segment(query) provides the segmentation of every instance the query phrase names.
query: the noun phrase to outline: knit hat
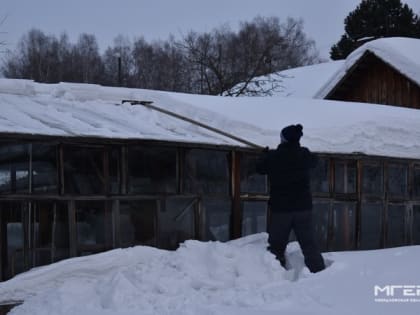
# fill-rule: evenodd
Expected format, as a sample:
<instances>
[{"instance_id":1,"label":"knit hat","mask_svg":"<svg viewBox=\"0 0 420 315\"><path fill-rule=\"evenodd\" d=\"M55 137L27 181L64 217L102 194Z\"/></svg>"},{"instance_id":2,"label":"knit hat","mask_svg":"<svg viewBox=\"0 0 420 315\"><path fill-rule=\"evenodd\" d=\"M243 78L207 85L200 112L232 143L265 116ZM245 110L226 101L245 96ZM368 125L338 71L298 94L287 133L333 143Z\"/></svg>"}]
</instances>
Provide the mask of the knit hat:
<instances>
[{"instance_id":1,"label":"knit hat","mask_svg":"<svg viewBox=\"0 0 420 315\"><path fill-rule=\"evenodd\" d=\"M280 136L282 142L294 143L298 143L303 135L303 127L300 123L295 125L290 125L282 129Z\"/></svg>"}]
</instances>

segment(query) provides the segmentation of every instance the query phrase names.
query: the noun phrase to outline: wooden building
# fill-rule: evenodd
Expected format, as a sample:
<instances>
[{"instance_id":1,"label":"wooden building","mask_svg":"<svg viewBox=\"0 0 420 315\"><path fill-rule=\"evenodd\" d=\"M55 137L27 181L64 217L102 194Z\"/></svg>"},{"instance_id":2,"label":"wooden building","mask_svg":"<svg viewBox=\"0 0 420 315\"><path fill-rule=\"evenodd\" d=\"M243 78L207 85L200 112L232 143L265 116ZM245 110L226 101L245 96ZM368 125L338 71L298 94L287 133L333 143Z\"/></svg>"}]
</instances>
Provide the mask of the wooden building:
<instances>
[{"instance_id":1,"label":"wooden building","mask_svg":"<svg viewBox=\"0 0 420 315\"><path fill-rule=\"evenodd\" d=\"M344 65L331 77L327 84L317 93L316 97L333 100L370 103L389 105L420 109L420 64L418 56L420 56L420 39L406 38L384 38L369 42L360 47L347 58Z\"/></svg>"},{"instance_id":2,"label":"wooden building","mask_svg":"<svg viewBox=\"0 0 420 315\"><path fill-rule=\"evenodd\" d=\"M186 239L225 241L245 235L265 231L270 216L267 178L255 173L255 165L260 149L204 127L207 123L227 134L236 132L254 142L275 146L279 138L278 130L270 130L269 117L279 116L279 129L290 119L298 119L303 117L278 115L271 110L273 100L245 100L217 97L205 97L77 84L41 84L20 80L0 80L0 102L3 110L0 114L0 279L4 280L33 267L52 263L66 258L91 254L115 248L142 245L173 249ZM413 137L413 149L397 157L380 155L370 146L364 153L354 153L351 144L344 145L351 151L345 152L336 145L330 151L324 140L311 142L322 160L313 173L314 210L317 237L323 250L371 249L420 243L420 155L416 158L420 141ZM188 116L189 122L140 105L119 104L127 97L147 100L179 116ZM251 108L264 117L264 127L257 123L257 114L250 113L241 118ZM361 139L355 144L363 146L372 143L370 139ZM314 140L322 137L313 128ZM386 137L387 145L394 146L393 140ZM308 106L319 106L321 101L314 101ZM348 113L338 110L340 116L349 117ZM389 122L383 121L379 127L384 128ZM403 109L401 119L407 114ZM345 124L342 129L348 134Z\"/></svg>"}]
</instances>

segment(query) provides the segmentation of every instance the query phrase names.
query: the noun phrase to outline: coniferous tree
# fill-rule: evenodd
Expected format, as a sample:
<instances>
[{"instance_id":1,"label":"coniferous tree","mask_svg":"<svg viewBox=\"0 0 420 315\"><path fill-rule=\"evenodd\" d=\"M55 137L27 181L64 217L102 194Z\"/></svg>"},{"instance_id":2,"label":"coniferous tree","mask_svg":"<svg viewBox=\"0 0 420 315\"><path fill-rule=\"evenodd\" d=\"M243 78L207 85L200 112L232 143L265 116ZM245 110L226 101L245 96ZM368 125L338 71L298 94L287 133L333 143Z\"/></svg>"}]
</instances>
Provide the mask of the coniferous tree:
<instances>
[{"instance_id":1,"label":"coniferous tree","mask_svg":"<svg viewBox=\"0 0 420 315\"><path fill-rule=\"evenodd\" d=\"M366 41L382 37L394 37L396 36L420 38L420 19L407 4L402 4L400 0L363 0L354 11L350 12L345 19L345 33L337 43L333 45L330 51L330 55L332 60L342 59L346 58L350 53Z\"/></svg>"}]
</instances>

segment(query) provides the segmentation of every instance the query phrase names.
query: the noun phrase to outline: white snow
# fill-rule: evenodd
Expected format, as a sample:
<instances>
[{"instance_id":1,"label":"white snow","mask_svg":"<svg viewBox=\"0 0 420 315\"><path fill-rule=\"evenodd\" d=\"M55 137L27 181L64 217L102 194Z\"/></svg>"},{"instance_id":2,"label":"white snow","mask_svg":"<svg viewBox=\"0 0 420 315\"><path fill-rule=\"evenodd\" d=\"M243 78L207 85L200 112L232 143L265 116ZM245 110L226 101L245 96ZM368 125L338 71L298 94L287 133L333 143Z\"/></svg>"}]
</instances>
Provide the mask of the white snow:
<instances>
[{"instance_id":1,"label":"white snow","mask_svg":"<svg viewBox=\"0 0 420 315\"><path fill-rule=\"evenodd\" d=\"M260 85L265 85L266 90L267 89L273 88L272 83L269 82L274 79L279 81L270 95L275 96L309 98L313 98L320 89L341 67L344 63L344 60L340 60L336 61L331 61L312 65L293 68L277 72L277 73L255 78L247 87L251 90L258 90L258 87L254 86L256 81ZM237 91L244 87L242 83L234 87L231 91Z\"/></svg>"},{"instance_id":2,"label":"white snow","mask_svg":"<svg viewBox=\"0 0 420 315\"><path fill-rule=\"evenodd\" d=\"M166 251L142 246L115 250L95 255L70 259L32 270L0 284L0 300L25 300L23 304L12 311L11 315L50 315L96 315L111 314L118 315L145 314L149 315L228 314L232 315L247 314L312 314L316 315L379 314L398 314L411 315L418 314L420 307L420 296L410 296L417 302L375 302L374 287L389 285L420 285L418 274L418 262L420 258L420 246L404 247L371 251L323 253L329 267L320 273L312 274L304 267L303 258L296 242L288 245L287 256L291 269L286 271L267 249L267 234L260 233L225 243L212 242L187 241L176 251Z\"/></svg>"},{"instance_id":3,"label":"white snow","mask_svg":"<svg viewBox=\"0 0 420 315\"><path fill-rule=\"evenodd\" d=\"M414 158L420 158L420 111L416 110L379 105L286 97L247 97L237 98L196 95L137 89L103 87L97 85L64 83L56 84L41 84L26 80L0 79L0 133L34 134L73 137L101 137L119 139L144 139L247 146L236 141L189 123L146 108L140 105L121 104L122 99L132 99L153 101L153 105L172 111L260 145L274 147L278 145L280 129L289 124L302 123L304 127L304 136L301 143L318 152L346 153L359 152L374 155Z\"/></svg>"},{"instance_id":4,"label":"white snow","mask_svg":"<svg viewBox=\"0 0 420 315\"><path fill-rule=\"evenodd\" d=\"M325 98L328 94L347 73L358 60L362 57L364 53L368 51L372 53L399 72L418 84L420 87L420 40L414 38L393 37L389 38L382 38L370 41L360 47L351 53L346 59L344 64L337 71L320 89L315 95L316 98Z\"/></svg>"}]
</instances>

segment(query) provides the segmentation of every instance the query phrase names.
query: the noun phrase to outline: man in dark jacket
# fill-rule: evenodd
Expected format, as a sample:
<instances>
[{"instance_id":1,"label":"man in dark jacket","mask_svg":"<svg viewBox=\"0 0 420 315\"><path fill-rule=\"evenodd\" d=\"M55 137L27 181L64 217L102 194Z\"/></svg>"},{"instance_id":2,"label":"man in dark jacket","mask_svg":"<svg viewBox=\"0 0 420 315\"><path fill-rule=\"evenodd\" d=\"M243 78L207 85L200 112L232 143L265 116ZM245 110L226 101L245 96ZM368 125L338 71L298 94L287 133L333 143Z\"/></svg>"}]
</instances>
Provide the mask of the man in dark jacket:
<instances>
[{"instance_id":1,"label":"man in dark jacket","mask_svg":"<svg viewBox=\"0 0 420 315\"><path fill-rule=\"evenodd\" d=\"M310 169L316 167L317 157L305 147L301 147L299 141L303 134L303 128L301 124L286 126L281 133L281 142L276 150L265 150L257 164L257 171L262 174L267 174L270 182L270 202L271 214L269 228L268 227L270 250L285 268L286 263L284 254L291 230L293 230L299 243L305 258L305 263L311 272L317 272L325 269L324 261L317 246L314 238L312 218L312 198L310 188Z\"/></svg>"}]
</instances>

